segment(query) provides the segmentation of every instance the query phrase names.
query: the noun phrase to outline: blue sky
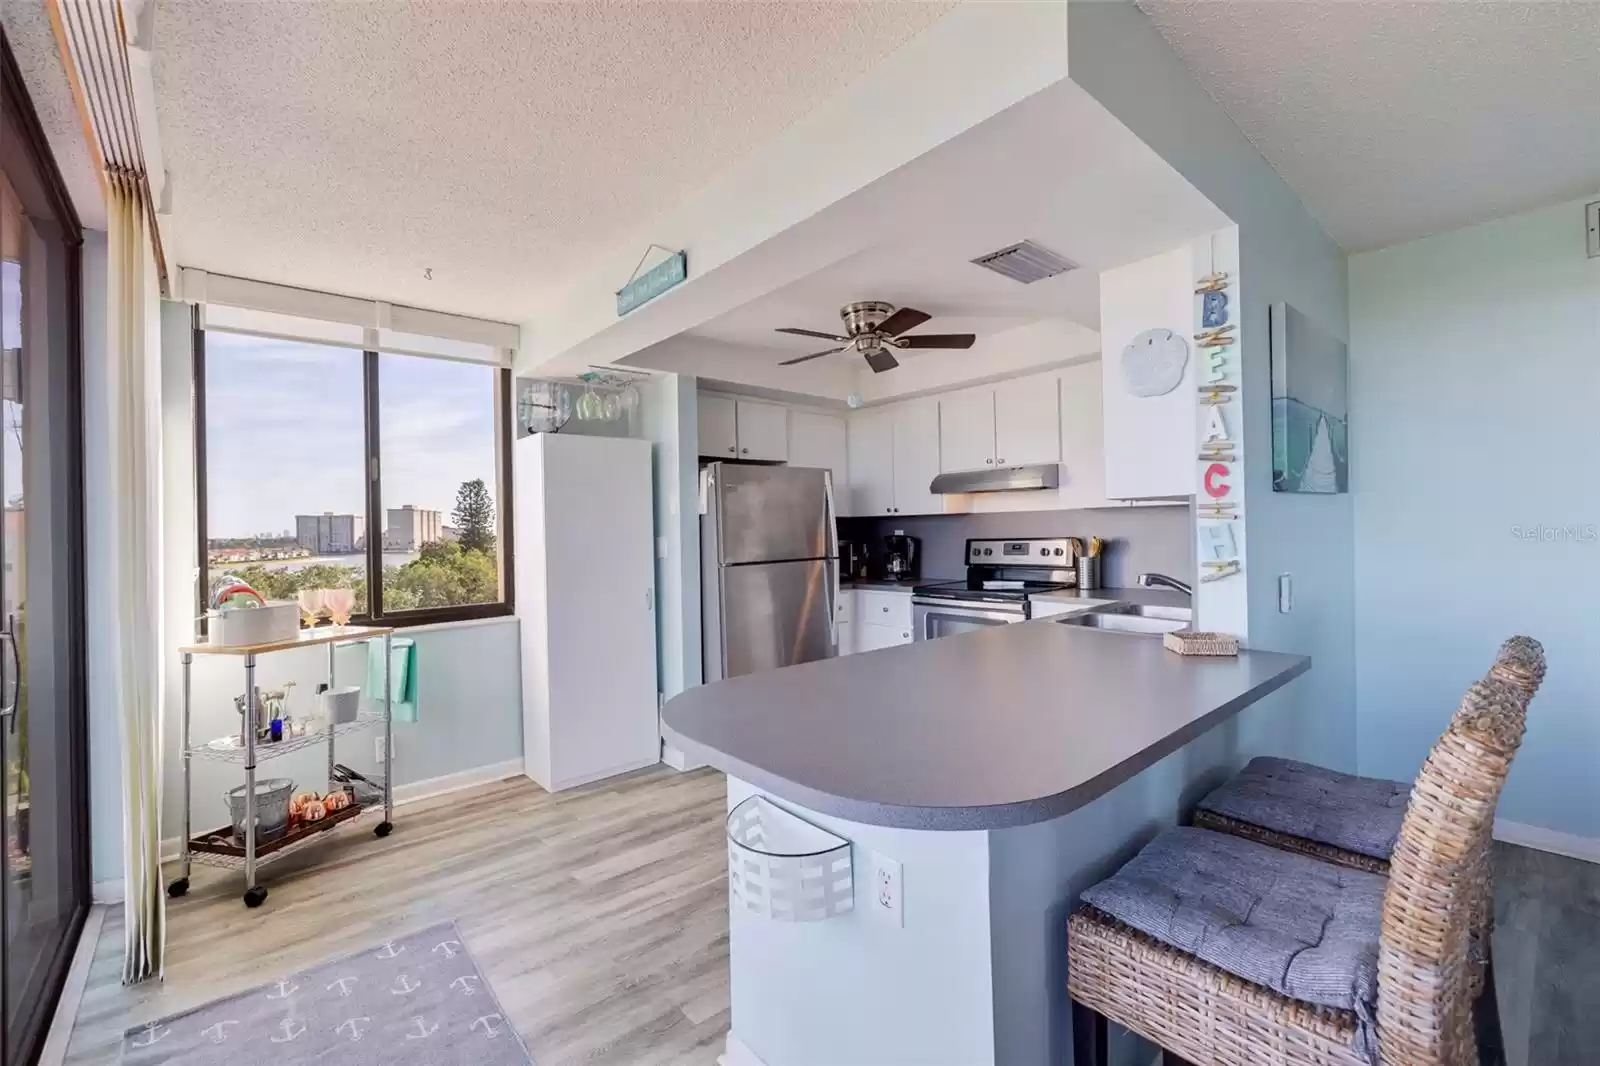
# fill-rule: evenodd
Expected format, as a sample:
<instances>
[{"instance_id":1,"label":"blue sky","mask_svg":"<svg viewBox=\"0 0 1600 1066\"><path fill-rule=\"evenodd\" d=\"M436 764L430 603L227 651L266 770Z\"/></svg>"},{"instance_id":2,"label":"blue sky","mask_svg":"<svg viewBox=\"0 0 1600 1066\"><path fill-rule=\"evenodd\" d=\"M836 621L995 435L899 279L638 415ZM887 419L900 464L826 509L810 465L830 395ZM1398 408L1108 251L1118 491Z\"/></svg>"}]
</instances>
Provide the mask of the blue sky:
<instances>
[{"instance_id":1,"label":"blue sky","mask_svg":"<svg viewBox=\"0 0 1600 1066\"><path fill-rule=\"evenodd\" d=\"M364 510L362 352L211 331L206 334L207 498L209 537L234 537L293 529L294 514L328 512L362 514ZM496 478L492 367L386 354L380 356L380 431L384 508L408 504L441 511L447 524L461 482L482 477L499 507Z\"/></svg>"}]
</instances>

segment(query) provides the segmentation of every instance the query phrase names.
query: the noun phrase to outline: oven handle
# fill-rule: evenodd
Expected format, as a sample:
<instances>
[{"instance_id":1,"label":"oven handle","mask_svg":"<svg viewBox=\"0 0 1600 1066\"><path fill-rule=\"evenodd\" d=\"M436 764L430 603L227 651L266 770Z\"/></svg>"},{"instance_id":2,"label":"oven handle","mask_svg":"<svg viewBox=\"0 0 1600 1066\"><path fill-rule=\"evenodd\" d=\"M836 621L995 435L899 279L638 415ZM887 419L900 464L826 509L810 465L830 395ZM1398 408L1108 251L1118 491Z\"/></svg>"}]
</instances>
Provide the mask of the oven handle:
<instances>
[{"instance_id":1,"label":"oven handle","mask_svg":"<svg viewBox=\"0 0 1600 1066\"><path fill-rule=\"evenodd\" d=\"M1008 623L1027 621L1027 613L1000 609L989 610L966 607L953 607L946 604L913 599L913 627L916 640L933 640L929 632L930 622L941 617L962 620L976 620Z\"/></svg>"}]
</instances>

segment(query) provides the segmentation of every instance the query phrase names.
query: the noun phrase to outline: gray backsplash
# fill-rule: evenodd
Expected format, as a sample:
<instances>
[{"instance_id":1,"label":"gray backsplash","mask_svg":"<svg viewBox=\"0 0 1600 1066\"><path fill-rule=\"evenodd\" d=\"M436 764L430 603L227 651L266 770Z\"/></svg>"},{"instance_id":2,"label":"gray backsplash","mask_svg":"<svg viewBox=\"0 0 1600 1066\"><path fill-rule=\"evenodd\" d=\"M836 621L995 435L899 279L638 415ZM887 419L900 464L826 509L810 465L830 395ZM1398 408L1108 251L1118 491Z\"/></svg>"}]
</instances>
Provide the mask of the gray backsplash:
<instances>
[{"instance_id":1,"label":"gray backsplash","mask_svg":"<svg viewBox=\"0 0 1600 1066\"><path fill-rule=\"evenodd\" d=\"M1136 574L1149 571L1165 573L1192 582L1195 570L1189 507L1161 506L905 517L841 518L841 538L866 544L875 575L881 566L883 537L899 531L921 538L921 574L928 577L959 578L965 575L965 541L970 538L1102 537L1110 543L1102 567L1102 585L1113 588L1133 586Z\"/></svg>"}]
</instances>

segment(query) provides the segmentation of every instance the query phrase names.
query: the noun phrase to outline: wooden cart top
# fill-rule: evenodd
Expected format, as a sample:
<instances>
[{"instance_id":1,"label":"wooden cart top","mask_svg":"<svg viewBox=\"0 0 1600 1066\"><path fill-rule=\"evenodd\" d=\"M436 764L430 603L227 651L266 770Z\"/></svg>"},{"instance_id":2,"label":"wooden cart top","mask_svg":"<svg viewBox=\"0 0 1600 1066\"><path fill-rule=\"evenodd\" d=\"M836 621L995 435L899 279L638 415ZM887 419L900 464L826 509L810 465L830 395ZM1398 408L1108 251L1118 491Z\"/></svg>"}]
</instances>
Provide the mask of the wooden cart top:
<instances>
[{"instance_id":1,"label":"wooden cart top","mask_svg":"<svg viewBox=\"0 0 1600 1066\"><path fill-rule=\"evenodd\" d=\"M292 639L245 645L220 645L201 643L179 647L180 653L199 655L258 655L266 653L347 641L357 641L394 634L393 626L322 626L312 629L303 629Z\"/></svg>"}]
</instances>

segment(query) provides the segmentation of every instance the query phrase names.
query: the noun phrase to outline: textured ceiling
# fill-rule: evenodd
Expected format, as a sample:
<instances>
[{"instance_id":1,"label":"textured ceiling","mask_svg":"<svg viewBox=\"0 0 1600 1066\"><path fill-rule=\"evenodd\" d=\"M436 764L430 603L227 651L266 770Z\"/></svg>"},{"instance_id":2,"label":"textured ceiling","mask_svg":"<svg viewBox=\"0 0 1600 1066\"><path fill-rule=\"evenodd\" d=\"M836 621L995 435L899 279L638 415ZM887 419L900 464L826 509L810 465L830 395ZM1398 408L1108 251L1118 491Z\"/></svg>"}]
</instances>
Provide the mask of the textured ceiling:
<instances>
[{"instance_id":1,"label":"textured ceiling","mask_svg":"<svg viewBox=\"0 0 1600 1066\"><path fill-rule=\"evenodd\" d=\"M232 0L159 0L154 28L155 76L163 145L170 177L175 260L186 266L514 321L529 315L602 248L626 238L941 16L951 4L886 2L504 3L419 0L377 3L239 3Z\"/></svg>"},{"instance_id":2,"label":"textured ceiling","mask_svg":"<svg viewBox=\"0 0 1600 1066\"><path fill-rule=\"evenodd\" d=\"M56 41L43 0L0 0L0 18L32 103L83 226L102 230L106 226L103 194Z\"/></svg>"},{"instance_id":3,"label":"textured ceiling","mask_svg":"<svg viewBox=\"0 0 1600 1066\"><path fill-rule=\"evenodd\" d=\"M1544 0L1446 2L1397 0L1137 0L1175 50L1340 245L1351 251L1376 248L1600 190L1600 2Z\"/></svg>"}]
</instances>

